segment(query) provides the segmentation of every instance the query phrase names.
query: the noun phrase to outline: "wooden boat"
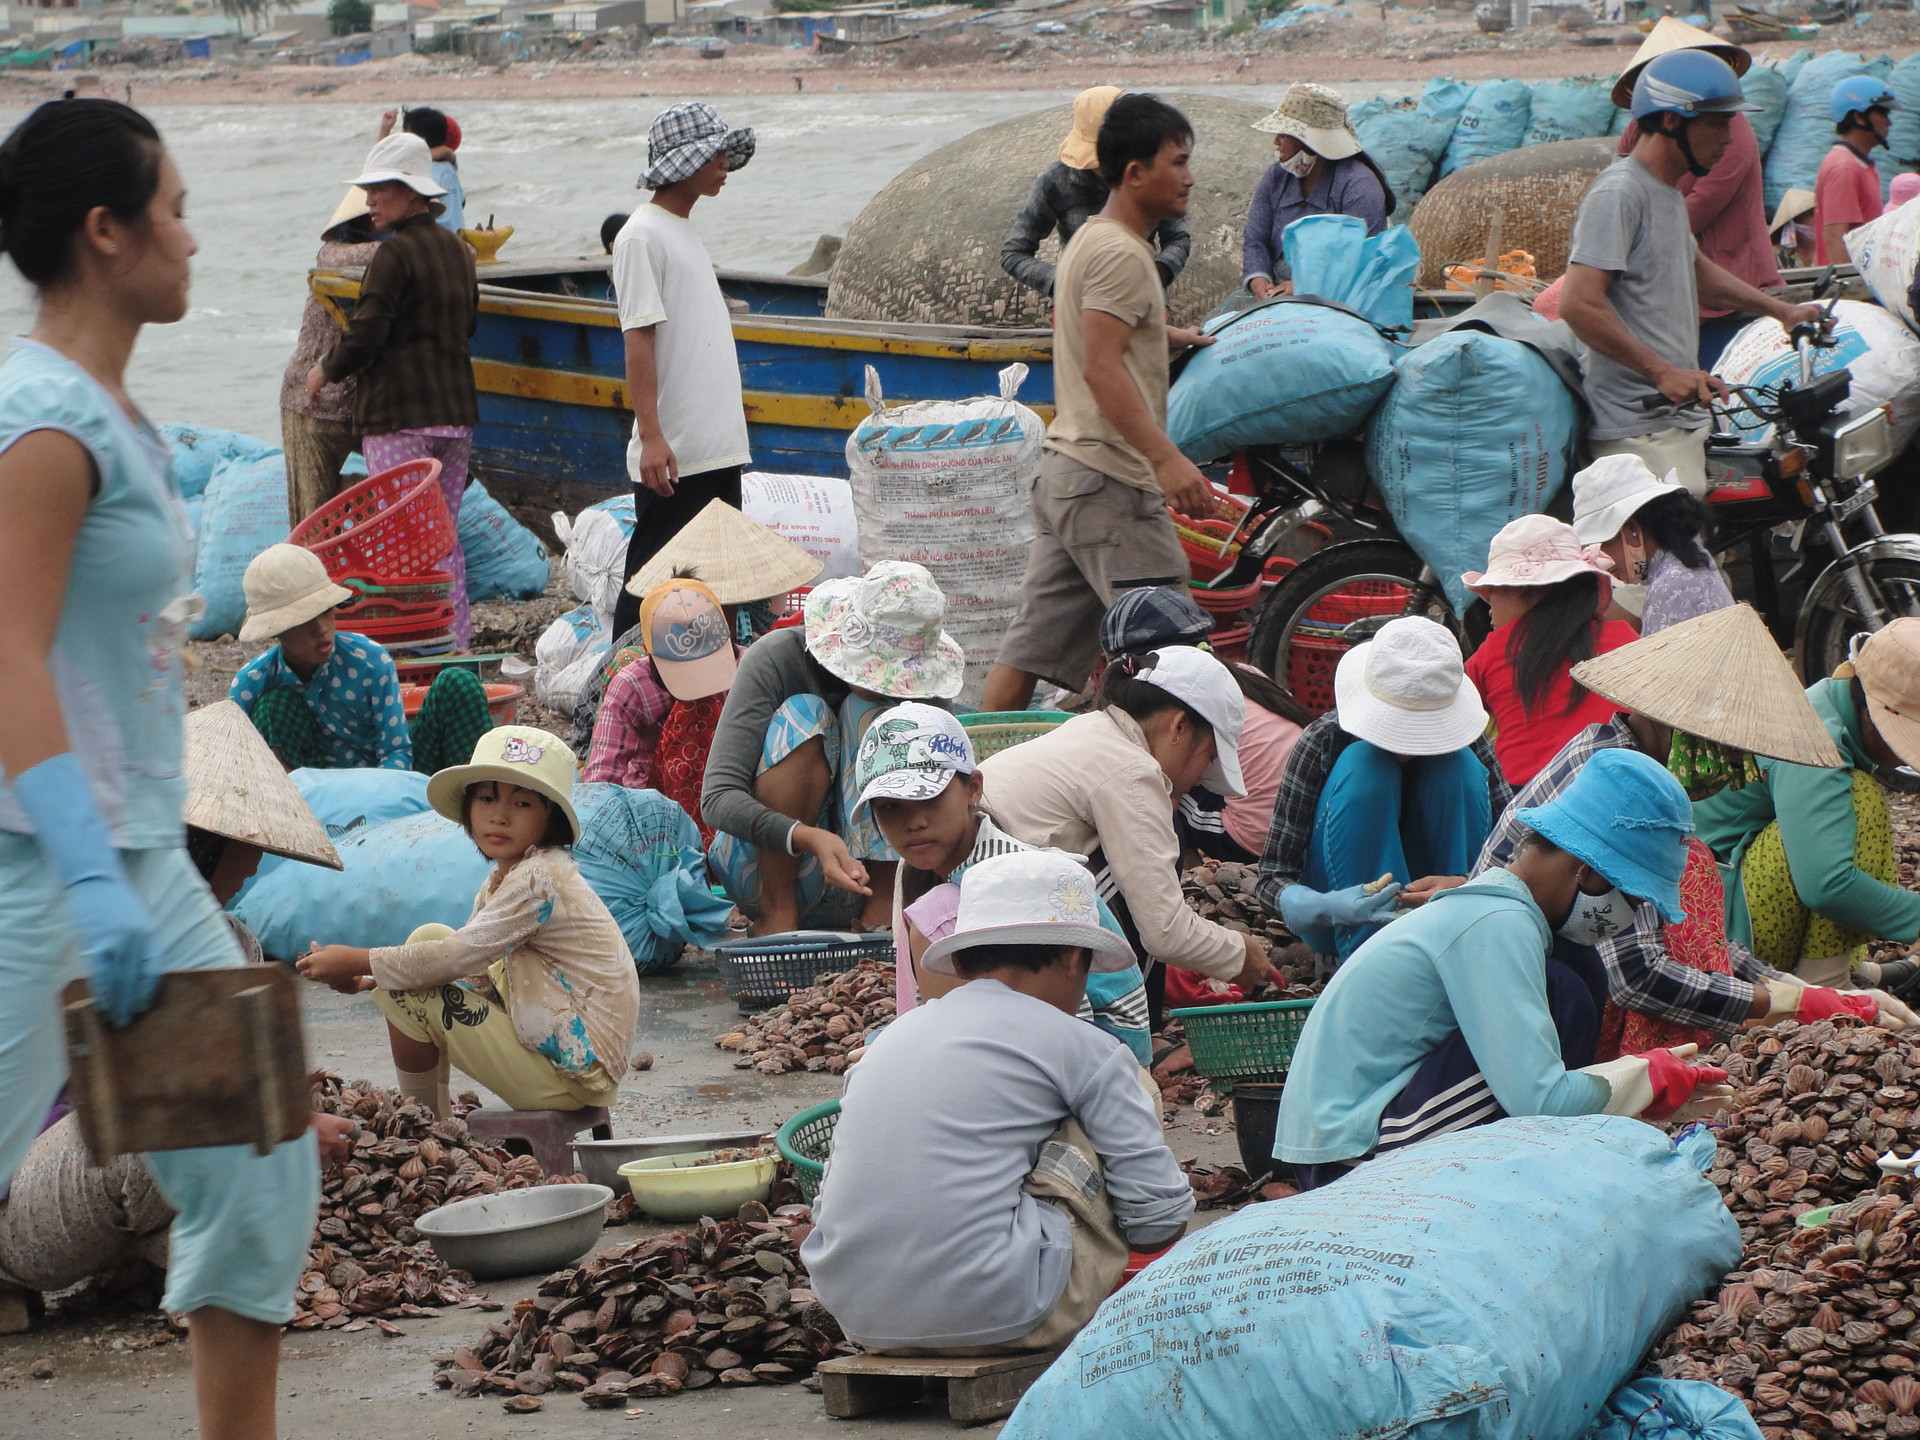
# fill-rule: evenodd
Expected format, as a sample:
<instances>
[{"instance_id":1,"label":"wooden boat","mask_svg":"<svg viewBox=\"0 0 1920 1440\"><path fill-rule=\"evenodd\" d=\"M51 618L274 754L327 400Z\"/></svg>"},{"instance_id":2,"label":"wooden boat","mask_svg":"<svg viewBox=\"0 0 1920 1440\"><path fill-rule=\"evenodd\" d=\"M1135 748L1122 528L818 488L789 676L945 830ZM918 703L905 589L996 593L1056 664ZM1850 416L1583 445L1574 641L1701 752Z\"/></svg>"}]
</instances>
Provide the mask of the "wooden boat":
<instances>
[{"instance_id":1,"label":"wooden boat","mask_svg":"<svg viewBox=\"0 0 1920 1440\"><path fill-rule=\"evenodd\" d=\"M474 436L473 471L503 503L541 517L557 509L572 511L628 489L625 452L634 421L625 393L624 351L605 256L574 260L489 265L481 270L480 315L471 349L481 417ZM864 399L866 366L877 368L888 403L997 394L999 370L1018 361L1030 369L1018 398L1050 420L1053 398L1051 331L827 319L827 279L724 270L717 271L723 291L738 307L732 325L741 368L754 468L778 473L846 475L845 438L869 412ZM361 270L313 270L311 290L343 323L358 293ZM1417 293L1419 315L1448 314L1472 304L1475 296Z\"/></svg>"},{"instance_id":2,"label":"wooden boat","mask_svg":"<svg viewBox=\"0 0 1920 1440\"><path fill-rule=\"evenodd\" d=\"M575 509L627 490L626 449L634 420L625 393L624 351L604 257L572 262L489 266L481 272L480 314L471 350L481 416L474 435L473 471L503 503L539 513ZM876 366L889 403L997 394L999 369L1019 361L1030 368L1019 398L1050 419L1053 398L1051 332L824 319L825 279L722 271L722 291L747 307L733 316L755 469L784 473L846 475L845 438L866 414L865 367ZM358 293L361 270L313 270L309 287L343 321Z\"/></svg>"}]
</instances>

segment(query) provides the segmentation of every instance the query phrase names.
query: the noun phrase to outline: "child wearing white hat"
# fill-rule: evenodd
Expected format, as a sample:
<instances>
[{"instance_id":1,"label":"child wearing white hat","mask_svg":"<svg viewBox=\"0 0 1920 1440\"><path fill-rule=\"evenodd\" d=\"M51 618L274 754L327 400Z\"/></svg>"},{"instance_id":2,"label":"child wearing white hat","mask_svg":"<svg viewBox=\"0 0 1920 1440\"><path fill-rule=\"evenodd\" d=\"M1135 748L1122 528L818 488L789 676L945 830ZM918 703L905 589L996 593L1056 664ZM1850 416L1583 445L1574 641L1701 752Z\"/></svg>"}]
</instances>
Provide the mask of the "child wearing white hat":
<instances>
[{"instance_id":1,"label":"child wearing white hat","mask_svg":"<svg viewBox=\"0 0 1920 1440\"><path fill-rule=\"evenodd\" d=\"M1066 1344L1129 1270L1177 1241L1195 1205L1166 1141L1134 1058L1118 1040L1074 1019L1091 972L1126 969L1134 963L1128 943L1099 923L1093 875L1066 855L1025 851L982 860L962 878L954 932L928 949L923 964L968 979L958 990L893 1022L851 1071L811 1234L801 1252L816 1291L850 1337L869 1349L982 1354L1047 1350Z\"/></svg>"},{"instance_id":2,"label":"child wearing white hat","mask_svg":"<svg viewBox=\"0 0 1920 1440\"><path fill-rule=\"evenodd\" d=\"M572 801L575 760L563 740L533 727L502 726L482 737L469 764L443 770L430 779L426 796L436 812L461 824L494 867L476 897L473 915L462 929L429 938L417 932L403 945L372 949L318 944L296 963L303 976L349 994L370 990L387 1020L400 1092L430 1105L443 1119L450 1113L445 1076L448 1062L492 1090L513 1109L570 1109L610 1105L628 1068L627 1050L638 1016L638 988L635 964L616 919L580 873L570 851L581 829Z\"/></svg>"}]
</instances>

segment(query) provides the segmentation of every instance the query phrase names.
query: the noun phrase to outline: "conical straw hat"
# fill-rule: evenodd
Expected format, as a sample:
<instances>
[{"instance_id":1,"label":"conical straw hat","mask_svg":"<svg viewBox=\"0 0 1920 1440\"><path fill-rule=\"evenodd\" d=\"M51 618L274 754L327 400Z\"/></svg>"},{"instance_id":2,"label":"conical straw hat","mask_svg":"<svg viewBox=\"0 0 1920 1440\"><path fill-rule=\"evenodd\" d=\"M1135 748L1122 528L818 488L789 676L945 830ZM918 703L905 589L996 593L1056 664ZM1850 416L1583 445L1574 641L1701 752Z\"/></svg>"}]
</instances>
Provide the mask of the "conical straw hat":
<instances>
[{"instance_id":1,"label":"conical straw hat","mask_svg":"<svg viewBox=\"0 0 1920 1440\"><path fill-rule=\"evenodd\" d=\"M1708 50L1727 62L1738 76L1743 76L1751 66L1752 55L1743 48L1670 15L1659 20L1616 81L1611 92L1616 107L1630 109L1633 86L1642 67L1660 55L1684 48L1700 48Z\"/></svg>"},{"instance_id":2,"label":"conical straw hat","mask_svg":"<svg viewBox=\"0 0 1920 1440\"><path fill-rule=\"evenodd\" d=\"M345 868L325 830L245 711L229 700L190 712L185 720L184 770L190 787L184 818L187 825L255 845L270 853L339 870Z\"/></svg>"},{"instance_id":3,"label":"conical straw hat","mask_svg":"<svg viewBox=\"0 0 1920 1440\"><path fill-rule=\"evenodd\" d=\"M1688 620L1573 667L1572 677L1590 690L1638 714L1727 747L1807 766L1838 769L1844 762L1787 660L1752 607L1741 603Z\"/></svg>"},{"instance_id":4,"label":"conical straw hat","mask_svg":"<svg viewBox=\"0 0 1920 1440\"><path fill-rule=\"evenodd\" d=\"M825 567L823 562L721 500L714 499L627 582L626 591L640 597L681 572L707 585L724 605L740 604L780 595L813 581Z\"/></svg>"}]
</instances>

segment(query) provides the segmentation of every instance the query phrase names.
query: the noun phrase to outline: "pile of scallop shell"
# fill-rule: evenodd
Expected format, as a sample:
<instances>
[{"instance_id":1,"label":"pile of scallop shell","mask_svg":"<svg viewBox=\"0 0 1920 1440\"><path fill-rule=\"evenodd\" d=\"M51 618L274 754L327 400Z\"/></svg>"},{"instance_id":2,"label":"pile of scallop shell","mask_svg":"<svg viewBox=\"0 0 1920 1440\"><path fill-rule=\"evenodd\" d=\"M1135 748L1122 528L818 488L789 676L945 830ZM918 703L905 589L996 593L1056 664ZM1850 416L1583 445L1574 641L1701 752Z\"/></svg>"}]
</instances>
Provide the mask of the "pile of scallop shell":
<instances>
[{"instance_id":1,"label":"pile of scallop shell","mask_svg":"<svg viewBox=\"0 0 1920 1440\"><path fill-rule=\"evenodd\" d=\"M895 971L893 965L864 959L852 970L818 977L814 986L795 991L783 1004L755 1016L714 1040L717 1047L735 1053L734 1067L774 1075L800 1070L838 1074L846 1070L849 1052L863 1044L868 1031L892 1020L895 1014Z\"/></svg>"},{"instance_id":2,"label":"pile of scallop shell","mask_svg":"<svg viewBox=\"0 0 1920 1440\"><path fill-rule=\"evenodd\" d=\"M1751 1031L1712 1059L1727 1068L1738 1093L1709 1176L1740 1223L1746 1259L1714 1298L1697 1303L1653 1353L1668 1377L1707 1380L1743 1398L1768 1440L1824 1440L1827 1436L1920 1437L1920 1299L1915 1298L1920 1279L1920 1182L1879 1171L1879 1156L1913 1154L1915 1108L1920 1105L1920 1042L1845 1019ZM1800 1225L1799 1218L1824 1209L1824 1224Z\"/></svg>"},{"instance_id":3,"label":"pile of scallop shell","mask_svg":"<svg viewBox=\"0 0 1920 1440\"><path fill-rule=\"evenodd\" d=\"M710 1385L745 1386L795 1381L837 1353L857 1353L811 1291L798 1251L812 1228L810 1210L801 1204L769 1208L751 1201L726 1221L702 1218L696 1227L618 1246L548 1278L533 1299L519 1301L472 1346L442 1360L435 1382L459 1395L501 1394L510 1409L539 1408L527 1402L555 1389L575 1391L592 1408L617 1408L642 1398L667 1396Z\"/></svg>"},{"instance_id":4,"label":"pile of scallop shell","mask_svg":"<svg viewBox=\"0 0 1920 1440\"><path fill-rule=\"evenodd\" d=\"M1280 920L1268 915L1257 897L1258 866L1244 863L1206 861L1187 871L1183 877L1183 894L1188 906L1205 919L1241 933L1253 933L1262 940L1277 971L1278 990L1262 999L1308 998L1319 993L1324 983L1317 978L1315 957L1309 948L1298 943Z\"/></svg>"}]
</instances>

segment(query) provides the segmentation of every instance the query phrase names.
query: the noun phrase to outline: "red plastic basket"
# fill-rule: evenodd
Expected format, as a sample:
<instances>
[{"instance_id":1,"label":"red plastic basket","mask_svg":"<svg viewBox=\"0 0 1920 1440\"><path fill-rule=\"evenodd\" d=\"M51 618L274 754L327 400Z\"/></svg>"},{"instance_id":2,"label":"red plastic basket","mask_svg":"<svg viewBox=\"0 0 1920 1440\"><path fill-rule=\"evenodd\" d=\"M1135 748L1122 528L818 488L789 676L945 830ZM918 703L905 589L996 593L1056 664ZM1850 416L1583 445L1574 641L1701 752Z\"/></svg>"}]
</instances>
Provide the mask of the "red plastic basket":
<instances>
[{"instance_id":1,"label":"red plastic basket","mask_svg":"<svg viewBox=\"0 0 1920 1440\"><path fill-rule=\"evenodd\" d=\"M309 548L321 557L331 575L354 573L383 583L435 573L457 544L457 530L439 487L440 462L429 458L407 462L368 478L321 506L290 533L289 541Z\"/></svg>"},{"instance_id":2,"label":"red plastic basket","mask_svg":"<svg viewBox=\"0 0 1920 1440\"><path fill-rule=\"evenodd\" d=\"M1228 663L1245 662L1252 629L1251 623L1242 623L1223 630L1218 628L1209 636L1209 644L1216 658Z\"/></svg>"},{"instance_id":3,"label":"red plastic basket","mask_svg":"<svg viewBox=\"0 0 1920 1440\"><path fill-rule=\"evenodd\" d=\"M512 724L515 716L518 702L525 692L522 686L503 683L489 683L484 686L490 714L496 724ZM402 683L401 688L403 709L409 720L417 714L431 685Z\"/></svg>"},{"instance_id":4,"label":"red plastic basket","mask_svg":"<svg viewBox=\"0 0 1920 1440\"><path fill-rule=\"evenodd\" d=\"M1321 597L1300 621L1290 641L1286 681L1289 690L1303 706L1316 715L1332 710L1335 704L1334 673L1341 658L1358 640L1350 640L1340 632L1352 622L1374 616L1403 614L1411 591L1407 585L1388 581L1362 581Z\"/></svg>"},{"instance_id":5,"label":"red plastic basket","mask_svg":"<svg viewBox=\"0 0 1920 1440\"><path fill-rule=\"evenodd\" d=\"M449 596L443 591L440 597L414 603L399 603L383 598L376 598L340 607L336 613L337 627L352 630L366 623L375 623L388 625L409 624L418 629L421 621L432 622L438 621L443 629L454 608Z\"/></svg>"},{"instance_id":6,"label":"red plastic basket","mask_svg":"<svg viewBox=\"0 0 1920 1440\"><path fill-rule=\"evenodd\" d=\"M805 586L775 597L769 603L775 618L771 628L775 630L791 628L802 624L804 619L804 600L813 587Z\"/></svg>"},{"instance_id":7,"label":"red plastic basket","mask_svg":"<svg viewBox=\"0 0 1920 1440\"><path fill-rule=\"evenodd\" d=\"M1248 585L1220 590L1210 590L1197 583L1190 587L1191 598L1204 610L1216 617L1216 632L1223 621L1232 623L1260 602L1263 582L1256 580Z\"/></svg>"},{"instance_id":8,"label":"red plastic basket","mask_svg":"<svg viewBox=\"0 0 1920 1440\"><path fill-rule=\"evenodd\" d=\"M342 627L386 643L409 641L450 632L454 614L451 603L436 607L423 607L419 612L399 617L364 619L355 619L350 626L343 623Z\"/></svg>"},{"instance_id":9,"label":"red plastic basket","mask_svg":"<svg viewBox=\"0 0 1920 1440\"><path fill-rule=\"evenodd\" d=\"M354 572L331 576L337 583L353 591L357 597L350 605L375 602L399 604L417 604L444 601L450 597L453 578L450 571L438 570L399 580L382 581Z\"/></svg>"}]
</instances>

